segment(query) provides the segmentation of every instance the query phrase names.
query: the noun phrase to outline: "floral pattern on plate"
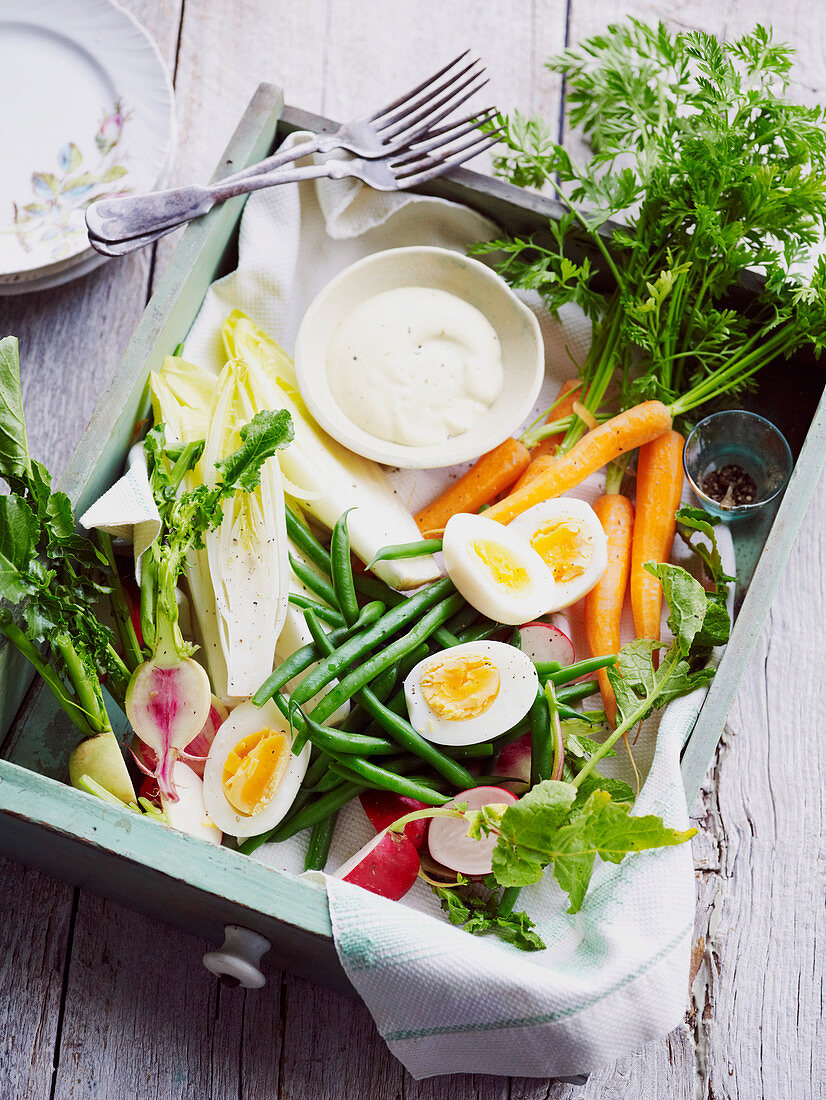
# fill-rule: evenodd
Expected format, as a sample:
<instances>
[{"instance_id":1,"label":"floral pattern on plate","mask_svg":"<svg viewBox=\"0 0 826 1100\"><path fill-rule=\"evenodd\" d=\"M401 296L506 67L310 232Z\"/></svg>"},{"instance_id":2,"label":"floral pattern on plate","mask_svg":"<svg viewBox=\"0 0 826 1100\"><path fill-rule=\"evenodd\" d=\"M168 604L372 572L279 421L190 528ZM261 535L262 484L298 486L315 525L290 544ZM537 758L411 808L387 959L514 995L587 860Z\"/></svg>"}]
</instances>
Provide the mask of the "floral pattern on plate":
<instances>
[{"instance_id":1,"label":"floral pattern on plate","mask_svg":"<svg viewBox=\"0 0 826 1100\"><path fill-rule=\"evenodd\" d=\"M129 193L133 188L121 185L110 187L128 174L128 156L120 147L124 129L132 115L118 100L110 112L106 113L94 137L94 144L98 157L94 165L84 164L84 156L79 146L71 140L62 146L57 154L55 171L35 171L30 178L35 199L24 204L13 202L13 224L2 232L14 235L23 250L30 253L33 248L52 242L48 250L51 259L59 260L77 251L78 246L86 237L84 211L93 202L105 197L114 197Z\"/></svg>"}]
</instances>

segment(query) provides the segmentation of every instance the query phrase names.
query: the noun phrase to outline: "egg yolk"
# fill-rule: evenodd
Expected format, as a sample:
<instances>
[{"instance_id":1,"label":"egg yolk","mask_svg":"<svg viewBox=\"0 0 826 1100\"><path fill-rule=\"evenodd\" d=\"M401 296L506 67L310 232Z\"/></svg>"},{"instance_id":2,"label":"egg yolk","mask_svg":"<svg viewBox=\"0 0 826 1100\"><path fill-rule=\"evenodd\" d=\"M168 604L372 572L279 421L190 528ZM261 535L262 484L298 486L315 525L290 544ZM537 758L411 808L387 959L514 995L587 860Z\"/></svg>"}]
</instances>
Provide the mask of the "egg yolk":
<instances>
[{"instance_id":1,"label":"egg yolk","mask_svg":"<svg viewBox=\"0 0 826 1100\"><path fill-rule=\"evenodd\" d=\"M557 583L567 583L582 576L586 570L592 555L592 538L587 531L574 521L570 520L548 521L536 530L530 538L531 545L550 568Z\"/></svg>"},{"instance_id":2,"label":"egg yolk","mask_svg":"<svg viewBox=\"0 0 826 1100\"><path fill-rule=\"evenodd\" d=\"M489 539L475 540L470 547L479 560L492 581L499 587L515 593L527 593L532 587L531 577L519 555L509 547Z\"/></svg>"},{"instance_id":3,"label":"egg yolk","mask_svg":"<svg viewBox=\"0 0 826 1100\"><path fill-rule=\"evenodd\" d=\"M448 656L431 663L422 674L420 682L422 696L430 708L438 717L453 721L464 721L484 713L492 704L498 695L500 687L500 672L488 656L464 654L452 657Z\"/></svg>"},{"instance_id":4,"label":"egg yolk","mask_svg":"<svg viewBox=\"0 0 826 1100\"><path fill-rule=\"evenodd\" d=\"M251 815L264 808L271 800L289 762L290 746L288 739L284 734L266 728L255 732L240 740L228 754L225 762L222 780L223 791L230 804L242 814Z\"/></svg>"}]
</instances>

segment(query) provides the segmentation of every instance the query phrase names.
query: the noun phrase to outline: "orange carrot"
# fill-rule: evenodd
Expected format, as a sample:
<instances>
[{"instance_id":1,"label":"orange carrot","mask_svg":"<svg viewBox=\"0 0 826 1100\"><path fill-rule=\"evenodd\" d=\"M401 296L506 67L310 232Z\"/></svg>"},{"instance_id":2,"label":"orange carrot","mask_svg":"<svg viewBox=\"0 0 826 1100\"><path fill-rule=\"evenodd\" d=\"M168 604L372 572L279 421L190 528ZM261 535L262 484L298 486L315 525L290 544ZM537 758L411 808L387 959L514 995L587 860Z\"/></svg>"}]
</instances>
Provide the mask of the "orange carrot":
<instances>
[{"instance_id":1,"label":"orange carrot","mask_svg":"<svg viewBox=\"0 0 826 1100\"><path fill-rule=\"evenodd\" d=\"M677 431L668 431L640 448L637 469L636 521L633 534L630 589L634 625L638 637L660 640L662 589L660 582L643 568L644 563L652 561L659 563L669 560L676 527L675 513L679 505L683 482L682 459L684 439Z\"/></svg>"},{"instance_id":2,"label":"orange carrot","mask_svg":"<svg viewBox=\"0 0 826 1100\"><path fill-rule=\"evenodd\" d=\"M573 405L581 396L582 381L578 379L570 379L563 382L559 390L556 401L546 417L547 424L571 415L573 411ZM544 455L555 455L558 447L564 437L564 432L552 435L539 442L530 452L532 461Z\"/></svg>"},{"instance_id":3,"label":"orange carrot","mask_svg":"<svg viewBox=\"0 0 826 1100\"><path fill-rule=\"evenodd\" d=\"M608 543L608 562L607 569L598 583L584 598L584 624L591 655L597 657L617 653L620 647L620 620L630 569L634 508L628 498L619 494L608 494L598 498L593 507L605 531ZM613 728L616 716L616 699L605 668L596 672L606 715Z\"/></svg>"},{"instance_id":4,"label":"orange carrot","mask_svg":"<svg viewBox=\"0 0 826 1100\"><path fill-rule=\"evenodd\" d=\"M578 441L570 451L557 457L543 456L536 461L542 467L533 479L490 508L485 514L490 518L506 524L531 506L566 492L622 454L648 443L670 429L672 420L670 410L659 401L647 401L621 413L589 432Z\"/></svg>"},{"instance_id":5,"label":"orange carrot","mask_svg":"<svg viewBox=\"0 0 826 1100\"><path fill-rule=\"evenodd\" d=\"M498 446L479 458L463 476L453 483L435 500L416 515L415 519L424 537L439 537L452 515L462 512L476 513L483 504L488 504L515 482L530 463L530 453L520 441L509 437Z\"/></svg>"}]
</instances>

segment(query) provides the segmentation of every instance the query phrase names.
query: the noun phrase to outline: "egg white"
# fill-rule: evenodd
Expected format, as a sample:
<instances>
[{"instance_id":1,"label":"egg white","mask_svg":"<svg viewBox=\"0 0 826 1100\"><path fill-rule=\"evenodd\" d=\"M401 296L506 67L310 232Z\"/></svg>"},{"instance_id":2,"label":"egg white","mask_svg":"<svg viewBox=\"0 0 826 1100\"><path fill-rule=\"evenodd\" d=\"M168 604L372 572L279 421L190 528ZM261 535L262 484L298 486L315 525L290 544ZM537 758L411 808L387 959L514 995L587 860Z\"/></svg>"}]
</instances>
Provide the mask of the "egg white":
<instances>
[{"instance_id":1,"label":"egg white","mask_svg":"<svg viewBox=\"0 0 826 1100\"><path fill-rule=\"evenodd\" d=\"M556 602L555 584L552 574L540 556L518 530L478 515L460 513L451 517L446 526L443 538L443 555L448 574L462 596L479 612L494 621L510 625L519 625L537 618L546 613ZM528 573L530 584L524 591L517 591L495 581L472 547L477 540L494 543L512 552Z\"/></svg>"},{"instance_id":2,"label":"egg white","mask_svg":"<svg viewBox=\"0 0 826 1100\"><path fill-rule=\"evenodd\" d=\"M536 669L528 656L507 643L486 640L466 643L427 657L416 665L403 683L410 723L422 737L434 744L460 746L490 740L516 725L529 711L537 694L538 680ZM474 717L452 720L436 714L428 704L422 692L421 683L422 675L435 663L448 656L486 656L496 665L500 676L500 691L486 711Z\"/></svg>"},{"instance_id":3,"label":"egg white","mask_svg":"<svg viewBox=\"0 0 826 1100\"><path fill-rule=\"evenodd\" d=\"M568 607L591 591L604 574L608 563L607 538L597 515L587 503L576 498L560 497L545 501L528 509L509 523L507 529L522 537L530 544L534 533L549 522L573 521L582 527L590 539L590 558L581 576L566 582L554 580L554 591L552 603L545 609L545 613L552 613Z\"/></svg>"},{"instance_id":4,"label":"egg white","mask_svg":"<svg viewBox=\"0 0 826 1100\"><path fill-rule=\"evenodd\" d=\"M295 798L308 766L311 747L308 742L298 755L292 755L270 802L256 813L248 815L239 812L226 798L222 783L226 757L240 740L260 730L267 728L290 736L289 724L271 699L260 708L249 700L236 706L216 733L205 765L203 787L205 807L210 819L223 833L239 838L256 835L273 827L286 815Z\"/></svg>"}]
</instances>

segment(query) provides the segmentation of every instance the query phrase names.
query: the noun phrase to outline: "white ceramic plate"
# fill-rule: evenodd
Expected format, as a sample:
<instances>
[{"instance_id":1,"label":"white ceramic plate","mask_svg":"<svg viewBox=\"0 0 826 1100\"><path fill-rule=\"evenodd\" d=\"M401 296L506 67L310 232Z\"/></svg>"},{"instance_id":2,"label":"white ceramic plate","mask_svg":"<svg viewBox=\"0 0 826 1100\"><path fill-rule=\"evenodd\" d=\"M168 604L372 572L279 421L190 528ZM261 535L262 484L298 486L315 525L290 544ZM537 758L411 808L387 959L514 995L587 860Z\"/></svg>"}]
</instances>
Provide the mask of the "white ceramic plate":
<instances>
[{"instance_id":1,"label":"white ceramic plate","mask_svg":"<svg viewBox=\"0 0 826 1100\"><path fill-rule=\"evenodd\" d=\"M312 415L330 435L352 451L386 465L421 469L450 466L480 456L514 433L533 409L544 375L544 347L538 323L532 312L516 297L501 277L477 260L448 249L426 246L395 248L367 256L341 272L316 297L303 317L295 343L295 365L299 390ZM329 386L327 359L329 342L344 318L358 305L383 291L407 286L439 288L466 300L484 315L496 331L501 346L505 383L499 396L486 413L471 429L434 445L412 446L395 443L365 431L343 412Z\"/></svg>"},{"instance_id":2,"label":"white ceramic plate","mask_svg":"<svg viewBox=\"0 0 826 1100\"><path fill-rule=\"evenodd\" d=\"M162 182L174 149L175 124L172 86L156 46L131 15L108 0L3 0L0 10L0 66L5 88L15 91L0 98L0 115L3 155L0 165L0 295L42 289L83 275L106 259L90 249L85 229L85 207L105 195L153 189Z\"/></svg>"}]
</instances>

